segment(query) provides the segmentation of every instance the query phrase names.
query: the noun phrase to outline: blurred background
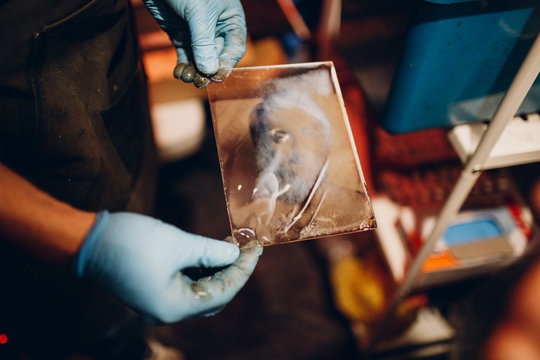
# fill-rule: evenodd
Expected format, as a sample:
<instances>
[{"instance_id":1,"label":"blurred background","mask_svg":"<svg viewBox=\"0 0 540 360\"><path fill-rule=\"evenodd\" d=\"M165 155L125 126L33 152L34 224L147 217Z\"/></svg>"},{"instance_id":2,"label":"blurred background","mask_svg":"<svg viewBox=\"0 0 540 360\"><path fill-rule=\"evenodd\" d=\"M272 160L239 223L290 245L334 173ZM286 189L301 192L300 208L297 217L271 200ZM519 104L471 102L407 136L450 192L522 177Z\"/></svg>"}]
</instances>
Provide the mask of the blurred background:
<instances>
[{"instance_id":1,"label":"blurred background","mask_svg":"<svg viewBox=\"0 0 540 360\"><path fill-rule=\"evenodd\" d=\"M179 350L186 359L426 359L476 359L504 314L513 290L536 257L536 223L540 215L540 174L538 149L528 150L533 156L524 163L514 160L502 167L483 172L459 213L462 228L455 228L427 259L420 277L406 298L400 301L392 316L386 318L396 292L435 217L449 195L463 167L460 151L449 135L454 124L448 110L438 105L424 113L425 105L409 109L407 99L432 98L437 92L455 94L454 83L461 89L479 89L489 80L466 83L449 75L450 69L470 64L465 54L486 44L481 36L459 48L460 36L473 38L491 22L520 28L511 38L526 41L521 51L515 43L493 43L486 53L472 52L479 65L467 67L473 74L486 70L498 78L484 93L472 94L475 99L496 95L507 87L503 74L511 80L538 31L538 5L531 1L516 2L511 9L497 1L342 0L243 0L249 37L247 54L238 66L259 66L325 60L334 62L378 224L376 231L266 247L253 276L233 301L215 317L189 320L172 325L151 328L151 334L162 344ZM154 127L160 155L160 167L156 216L185 230L218 239L228 237L230 230L206 91L174 79L171 73L176 63L176 51L139 0L133 1L148 80ZM539 133L538 98L516 121L526 123L528 133ZM503 228L491 229L491 216L495 213L510 220L513 240ZM486 119L475 113L470 122L483 127ZM431 85L439 74L449 77Z\"/></svg>"}]
</instances>

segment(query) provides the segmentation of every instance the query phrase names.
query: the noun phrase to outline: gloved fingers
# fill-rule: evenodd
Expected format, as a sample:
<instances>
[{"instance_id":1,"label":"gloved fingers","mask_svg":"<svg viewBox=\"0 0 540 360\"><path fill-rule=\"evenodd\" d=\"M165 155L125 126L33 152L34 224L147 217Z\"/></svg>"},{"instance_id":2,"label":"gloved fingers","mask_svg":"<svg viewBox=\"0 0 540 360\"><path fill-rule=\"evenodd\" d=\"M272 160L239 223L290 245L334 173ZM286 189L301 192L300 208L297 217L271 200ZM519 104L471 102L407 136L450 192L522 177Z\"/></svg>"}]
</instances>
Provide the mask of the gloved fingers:
<instances>
[{"instance_id":1,"label":"gloved fingers","mask_svg":"<svg viewBox=\"0 0 540 360\"><path fill-rule=\"evenodd\" d=\"M225 41L223 37L216 37L216 46L217 50L220 55L219 60L219 70L216 74L212 75L211 80L216 82L220 82L230 75L231 71L232 68L228 68L230 67L229 63L226 58L224 63L222 59L221 53L222 54L224 50Z\"/></svg>"},{"instance_id":2,"label":"gloved fingers","mask_svg":"<svg viewBox=\"0 0 540 360\"><path fill-rule=\"evenodd\" d=\"M234 27L221 35L217 39L223 39L223 49L219 53L219 71L212 78L212 80L218 82L222 81L230 74L231 70L235 67L245 54L246 51L247 37L245 30L240 27Z\"/></svg>"},{"instance_id":3,"label":"gloved fingers","mask_svg":"<svg viewBox=\"0 0 540 360\"><path fill-rule=\"evenodd\" d=\"M173 74L175 78L184 80L182 78L184 71L186 68L190 63L187 51L182 47L178 47L176 48L177 58L177 63L173 71ZM191 80L192 82L192 78L191 76Z\"/></svg>"},{"instance_id":4,"label":"gloved fingers","mask_svg":"<svg viewBox=\"0 0 540 360\"><path fill-rule=\"evenodd\" d=\"M222 267L230 265L238 259L240 252L238 246L229 243L221 240L216 240L197 235L189 234L191 238L190 241L189 246L184 246L179 253L178 256L177 270L180 271L189 267Z\"/></svg>"},{"instance_id":5,"label":"gloved fingers","mask_svg":"<svg viewBox=\"0 0 540 360\"><path fill-rule=\"evenodd\" d=\"M215 38L215 41L217 53L218 53L220 57L222 53L225 45L225 41L223 37L219 36Z\"/></svg>"},{"instance_id":6,"label":"gloved fingers","mask_svg":"<svg viewBox=\"0 0 540 360\"><path fill-rule=\"evenodd\" d=\"M211 81L209 78L199 73L196 69L192 62L185 63L179 62L176 66L173 72L175 78L180 79L187 83L193 82L197 88L203 88L207 86Z\"/></svg>"},{"instance_id":7,"label":"gloved fingers","mask_svg":"<svg viewBox=\"0 0 540 360\"><path fill-rule=\"evenodd\" d=\"M135 310L138 310L146 321L153 325L161 325L200 316L215 314L223 309L225 305L221 300L217 301L207 289L198 282L194 281L178 272L171 280L167 290L161 298L159 302L154 301L148 302L152 305L143 310L134 305Z\"/></svg>"},{"instance_id":8,"label":"gloved fingers","mask_svg":"<svg viewBox=\"0 0 540 360\"><path fill-rule=\"evenodd\" d=\"M191 42L188 33L189 29L179 28L175 31L169 33L172 44L176 47L177 59L177 63L173 71L174 77L188 83L193 81L196 70L192 60L193 56L191 49Z\"/></svg>"},{"instance_id":9,"label":"gloved fingers","mask_svg":"<svg viewBox=\"0 0 540 360\"><path fill-rule=\"evenodd\" d=\"M203 88L209 85L216 75L219 75L221 70L215 75L210 78L201 73L196 71L194 68L193 73L193 81L195 86L199 88ZM216 41L216 49L218 54L222 52L224 44L224 42L223 38L219 37L215 39ZM219 81L223 81L221 80L216 80Z\"/></svg>"},{"instance_id":10,"label":"gloved fingers","mask_svg":"<svg viewBox=\"0 0 540 360\"><path fill-rule=\"evenodd\" d=\"M185 82L193 82L197 72L195 65L190 61L184 69L182 74L181 79Z\"/></svg>"},{"instance_id":11,"label":"gloved fingers","mask_svg":"<svg viewBox=\"0 0 540 360\"><path fill-rule=\"evenodd\" d=\"M218 301L217 306L220 302L224 304L231 300L234 296L244 285L253 272L260 256L263 251L262 246L256 240L247 244L240 250L240 254L237 260L230 266L209 277L204 278L197 281L193 287L207 294Z\"/></svg>"},{"instance_id":12,"label":"gloved fingers","mask_svg":"<svg viewBox=\"0 0 540 360\"><path fill-rule=\"evenodd\" d=\"M216 39L216 47L218 51L219 57L219 71L211 77L211 80L217 82L221 82L230 75L232 67L230 67L230 64L227 58L221 57L224 51L225 45L225 39L219 35Z\"/></svg>"},{"instance_id":13,"label":"gloved fingers","mask_svg":"<svg viewBox=\"0 0 540 360\"><path fill-rule=\"evenodd\" d=\"M259 258L263 251L263 248L260 243L256 240L252 240L245 245L240 249L240 254L235 262L228 268L221 271L217 276L219 276L223 279L232 280L236 276L244 276L246 280L252 273L257 263Z\"/></svg>"},{"instance_id":14,"label":"gloved fingers","mask_svg":"<svg viewBox=\"0 0 540 360\"><path fill-rule=\"evenodd\" d=\"M220 69L216 74L211 77L212 81L217 82L221 82L225 80L230 74L232 71L232 66L231 68L228 62L222 62L220 58L220 66L219 64Z\"/></svg>"},{"instance_id":15,"label":"gloved fingers","mask_svg":"<svg viewBox=\"0 0 540 360\"><path fill-rule=\"evenodd\" d=\"M239 257L231 266L213 275L194 281L180 272L176 273L168 284L166 290L162 292L159 301L143 301L144 304L152 304L145 307L135 304L134 308L139 309L147 322L157 325L174 322L192 317L213 315L222 310L225 306L239 291L252 273L262 252L262 248L256 241L246 245L240 252ZM235 247L237 246L220 241L220 243Z\"/></svg>"},{"instance_id":16,"label":"gloved fingers","mask_svg":"<svg viewBox=\"0 0 540 360\"><path fill-rule=\"evenodd\" d=\"M186 18L190 30L191 38L191 47L195 65L198 71L205 75L213 75L219 70L218 63L218 54L215 42L217 16L204 6L198 7L194 6L191 13Z\"/></svg>"},{"instance_id":17,"label":"gloved fingers","mask_svg":"<svg viewBox=\"0 0 540 360\"><path fill-rule=\"evenodd\" d=\"M211 80L207 77L197 72L196 73L193 78L193 82L196 87L199 88L204 88L210 84Z\"/></svg>"},{"instance_id":18,"label":"gloved fingers","mask_svg":"<svg viewBox=\"0 0 540 360\"><path fill-rule=\"evenodd\" d=\"M214 43L202 44L193 43L193 49L194 59L196 66L197 70L205 75L210 76L218 72L219 68L218 56L216 47Z\"/></svg>"},{"instance_id":19,"label":"gloved fingers","mask_svg":"<svg viewBox=\"0 0 540 360\"><path fill-rule=\"evenodd\" d=\"M222 310L222 309L240 290L244 286L254 269L262 252L262 246L256 241L248 244L240 251L240 255L236 261L229 267L211 276L203 278L197 281L191 281L189 287L184 287L183 295L188 301L185 302L187 308L193 311L190 316L211 316Z\"/></svg>"},{"instance_id":20,"label":"gloved fingers","mask_svg":"<svg viewBox=\"0 0 540 360\"><path fill-rule=\"evenodd\" d=\"M176 48L178 57L177 64L174 69L173 74L175 78L180 79L185 82L189 83L193 82L196 87L201 88L206 87L211 81L211 80L198 72L193 62L189 60L190 56L189 56L187 51L183 48Z\"/></svg>"}]
</instances>

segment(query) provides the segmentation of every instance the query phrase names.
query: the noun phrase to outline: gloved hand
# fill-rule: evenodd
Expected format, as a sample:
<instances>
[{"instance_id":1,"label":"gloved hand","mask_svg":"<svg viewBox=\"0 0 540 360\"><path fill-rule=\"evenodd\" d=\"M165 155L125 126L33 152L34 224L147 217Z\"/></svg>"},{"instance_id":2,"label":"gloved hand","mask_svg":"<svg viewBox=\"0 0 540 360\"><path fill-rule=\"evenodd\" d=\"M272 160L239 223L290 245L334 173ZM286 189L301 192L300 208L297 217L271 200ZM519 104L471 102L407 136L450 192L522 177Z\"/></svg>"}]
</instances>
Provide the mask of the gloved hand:
<instances>
[{"instance_id":1,"label":"gloved hand","mask_svg":"<svg viewBox=\"0 0 540 360\"><path fill-rule=\"evenodd\" d=\"M191 234L151 217L130 213L110 213L105 211L99 213L95 223L89 232L79 251L73 260L73 265L79 277L93 280L111 292L132 308L142 314L147 321L154 324L174 322L194 316L214 314L233 298L251 275L263 248L257 244L249 244L240 251L236 245ZM191 267L222 267L229 266L209 277L194 281L181 271Z\"/></svg>"},{"instance_id":2,"label":"gloved hand","mask_svg":"<svg viewBox=\"0 0 540 360\"><path fill-rule=\"evenodd\" d=\"M162 29L166 31L177 50L178 58L177 64L174 70L174 76L186 82L193 82L198 87L206 87L211 81L222 81L229 75L231 70L245 54L247 33L243 9L239 0L143 0L147 8L160 25Z\"/></svg>"}]
</instances>

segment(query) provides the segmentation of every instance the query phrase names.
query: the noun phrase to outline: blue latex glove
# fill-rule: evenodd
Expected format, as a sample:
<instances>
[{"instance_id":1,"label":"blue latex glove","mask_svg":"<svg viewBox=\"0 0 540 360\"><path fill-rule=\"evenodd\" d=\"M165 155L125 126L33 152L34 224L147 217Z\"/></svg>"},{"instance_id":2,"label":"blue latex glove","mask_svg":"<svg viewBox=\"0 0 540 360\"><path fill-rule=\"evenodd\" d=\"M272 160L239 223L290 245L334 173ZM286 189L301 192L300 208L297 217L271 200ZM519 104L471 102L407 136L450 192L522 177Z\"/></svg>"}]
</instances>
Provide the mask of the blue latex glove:
<instances>
[{"instance_id":1,"label":"blue latex glove","mask_svg":"<svg viewBox=\"0 0 540 360\"><path fill-rule=\"evenodd\" d=\"M105 211L99 213L96 221L86 238L73 262L78 277L92 280L107 289L140 314L148 321L155 324L175 322L189 317L214 314L227 304L243 286L253 271L263 248L259 245L245 246L240 252L236 245L191 234L151 217L130 213L109 213ZM181 271L191 267L222 267L229 266L209 277L194 281Z\"/></svg>"},{"instance_id":2,"label":"blue latex glove","mask_svg":"<svg viewBox=\"0 0 540 360\"><path fill-rule=\"evenodd\" d=\"M247 34L244 11L239 0L143 0L147 8L160 25L162 29L166 31L177 50L178 58L177 64L174 70L174 76L186 82L193 82L198 87L205 87L212 81L222 81L229 75L231 70L245 54Z\"/></svg>"}]
</instances>

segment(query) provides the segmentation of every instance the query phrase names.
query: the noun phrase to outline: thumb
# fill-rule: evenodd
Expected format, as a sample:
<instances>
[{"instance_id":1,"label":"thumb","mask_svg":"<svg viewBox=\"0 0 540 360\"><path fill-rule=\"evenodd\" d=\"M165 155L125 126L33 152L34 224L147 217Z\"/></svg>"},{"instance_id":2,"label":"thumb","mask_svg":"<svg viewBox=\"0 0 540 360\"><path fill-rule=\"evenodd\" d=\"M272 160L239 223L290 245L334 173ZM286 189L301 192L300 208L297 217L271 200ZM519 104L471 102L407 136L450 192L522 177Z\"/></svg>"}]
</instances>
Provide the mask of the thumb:
<instances>
[{"instance_id":1,"label":"thumb","mask_svg":"<svg viewBox=\"0 0 540 360\"><path fill-rule=\"evenodd\" d=\"M229 243L225 241L217 240L212 239L196 235L191 235L194 237L187 262L187 266L200 267L221 267L229 265L236 261L240 253L238 246Z\"/></svg>"}]
</instances>

